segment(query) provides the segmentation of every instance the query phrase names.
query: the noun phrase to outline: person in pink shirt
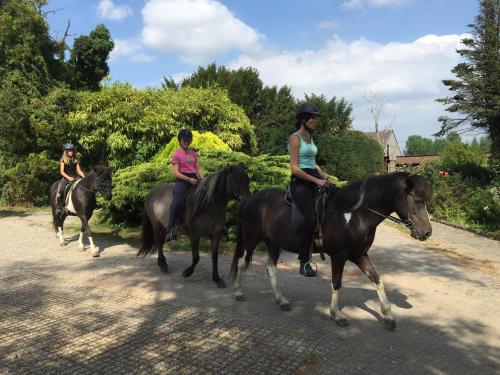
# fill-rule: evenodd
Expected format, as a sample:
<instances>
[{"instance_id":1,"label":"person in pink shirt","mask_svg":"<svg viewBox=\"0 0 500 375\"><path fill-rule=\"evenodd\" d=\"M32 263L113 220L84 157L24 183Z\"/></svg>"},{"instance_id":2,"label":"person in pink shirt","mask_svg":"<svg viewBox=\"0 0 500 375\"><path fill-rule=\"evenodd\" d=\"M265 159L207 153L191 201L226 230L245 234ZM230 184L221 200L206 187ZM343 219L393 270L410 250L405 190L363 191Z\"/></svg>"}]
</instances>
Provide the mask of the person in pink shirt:
<instances>
[{"instance_id":1,"label":"person in pink shirt","mask_svg":"<svg viewBox=\"0 0 500 375\"><path fill-rule=\"evenodd\" d=\"M180 146L174 153L171 160L176 181L173 192L174 193L169 212L169 222L166 228L166 236L165 241L170 241L177 238L177 234L175 230L175 225L182 207L185 196L189 189L197 184L199 179L203 177L197 153L189 148L192 141L192 132L188 129L181 129L178 134L178 139Z\"/></svg>"}]
</instances>

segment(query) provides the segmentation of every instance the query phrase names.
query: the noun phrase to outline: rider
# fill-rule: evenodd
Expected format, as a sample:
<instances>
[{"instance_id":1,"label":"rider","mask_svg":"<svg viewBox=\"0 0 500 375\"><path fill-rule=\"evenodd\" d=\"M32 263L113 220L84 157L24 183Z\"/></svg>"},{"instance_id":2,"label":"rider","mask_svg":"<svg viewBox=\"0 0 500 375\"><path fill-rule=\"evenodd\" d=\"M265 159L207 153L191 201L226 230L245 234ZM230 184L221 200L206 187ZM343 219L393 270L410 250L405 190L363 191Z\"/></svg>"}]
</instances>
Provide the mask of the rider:
<instances>
[{"instance_id":1,"label":"rider","mask_svg":"<svg viewBox=\"0 0 500 375\"><path fill-rule=\"evenodd\" d=\"M301 238L299 254L300 266L299 273L308 276L316 276L316 272L312 267L310 263L310 254L313 243L316 221L314 203L314 197L318 187L322 187L332 183L327 176L316 163L317 148L312 139L312 133L316 126L317 118L320 114L318 108L312 104L307 102L302 104L297 108L296 117L296 127L297 131L289 136L288 143L288 150L290 154L290 165L292 176L290 187L292 198L304 217L304 222L301 233Z\"/></svg>"},{"instance_id":2,"label":"rider","mask_svg":"<svg viewBox=\"0 0 500 375\"><path fill-rule=\"evenodd\" d=\"M59 182L57 195L56 198L56 213L62 213L64 209L65 202L64 201L64 193L67 186L69 184L77 178L77 176L86 177L82 171L78 160L75 155L76 149L74 145L70 143L65 143L63 146L63 153L60 160L60 173L62 177Z\"/></svg>"},{"instance_id":3,"label":"rider","mask_svg":"<svg viewBox=\"0 0 500 375\"><path fill-rule=\"evenodd\" d=\"M165 241L170 241L177 238L177 234L174 227L182 207L185 195L189 189L197 184L199 179L202 178L202 171L199 162L198 154L193 150L189 148L193 138L191 130L187 129L181 129L178 134L178 139L180 146L174 153L171 160L176 181L173 192L174 194L170 207L169 214L169 221L166 230L166 236Z\"/></svg>"}]
</instances>

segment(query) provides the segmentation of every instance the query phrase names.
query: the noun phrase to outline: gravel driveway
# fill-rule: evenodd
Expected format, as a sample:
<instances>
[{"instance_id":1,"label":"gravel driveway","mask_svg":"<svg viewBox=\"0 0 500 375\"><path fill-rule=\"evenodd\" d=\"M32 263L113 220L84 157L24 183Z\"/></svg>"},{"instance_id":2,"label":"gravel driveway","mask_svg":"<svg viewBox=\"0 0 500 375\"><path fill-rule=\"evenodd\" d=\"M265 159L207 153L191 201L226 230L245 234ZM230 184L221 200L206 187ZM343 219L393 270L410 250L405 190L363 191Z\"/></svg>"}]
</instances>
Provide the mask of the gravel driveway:
<instances>
[{"instance_id":1,"label":"gravel driveway","mask_svg":"<svg viewBox=\"0 0 500 375\"><path fill-rule=\"evenodd\" d=\"M77 238L61 249L49 223L50 217L46 213L28 214L0 211L0 373L9 374L284 374L500 374L500 286L499 281L500 243L435 223L433 237L424 243L411 239L407 233L388 225L381 225L370 253L375 267L382 277L398 326L393 332L383 329L377 295L371 284L354 265L348 265L344 275L341 304L350 324L347 328L338 327L329 317L330 287L330 265L318 259L320 278L303 278L298 273L298 260L286 253L278 267L279 284L285 297L291 301L292 311L283 313L274 302L265 269L266 256L258 253L243 282L247 302L235 302L230 288L218 289L210 278L210 257L205 253L192 277L185 280L180 273L191 261L190 253L172 250L166 253L170 274L161 274L154 258L136 258L136 248L95 236L96 243L104 249L101 258L92 258L89 252L78 252ZM220 258L221 275L227 279L231 254L223 254Z\"/></svg>"}]
</instances>

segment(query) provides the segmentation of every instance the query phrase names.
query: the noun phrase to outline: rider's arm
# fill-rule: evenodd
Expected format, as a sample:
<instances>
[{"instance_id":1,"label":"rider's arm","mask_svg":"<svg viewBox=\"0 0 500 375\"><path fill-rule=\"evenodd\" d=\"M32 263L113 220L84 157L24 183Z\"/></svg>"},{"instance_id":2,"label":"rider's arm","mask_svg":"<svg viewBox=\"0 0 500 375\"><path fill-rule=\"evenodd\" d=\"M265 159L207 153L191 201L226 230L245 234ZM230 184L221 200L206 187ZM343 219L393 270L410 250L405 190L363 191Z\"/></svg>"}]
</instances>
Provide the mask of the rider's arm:
<instances>
[{"instance_id":1,"label":"rider's arm","mask_svg":"<svg viewBox=\"0 0 500 375\"><path fill-rule=\"evenodd\" d=\"M196 161L196 167L197 173L200 178L203 178L204 176L203 171L201 167L200 162L198 155L197 154Z\"/></svg>"},{"instance_id":2,"label":"rider's arm","mask_svg":"<svg viewBox=\"0 0 500 375\"><path fill-rule=\"evenodd\" d=\"M85 175L81 169L79 163L76 165L76 169L79 176L80 175L83 179L85 176Z\"/></svg>"},{"instance_id":3,"label":"rider's arm","mask_svg":"<svg viewBox=\"0 0 500 375\"><path fill-rule=\"evenodd\" d=\"M64 162L61 161L60 164L60 174L66 179L70 181L74 180L72 179L74 178L68 175L64 172Z\"/></svg>"},{"instance_id":4,"label":"rider's arm","mask_svg":"<svg viewBox=\"0 0 500 375\"><path fill-rule=\"evenodd\" d=\"M298 163L300 142L298 135L291 135L288 141L290 148L290 163L291 173L296 177L308 181L312 182L316 184L321 183L321 180L310 175L305 172L299 167Z\"/></svg>"},{"instance_id":5,"label":"rider's arm","mask_svg":"<svg viewBox=\"0 0 500 375\"><path fill-rule=\"evenodd\" d=\"M316 168L321 176L325 179L329 179L329 176L323 171L322 170L317 164L316 167Z\"/></svg>"}]
</instances>

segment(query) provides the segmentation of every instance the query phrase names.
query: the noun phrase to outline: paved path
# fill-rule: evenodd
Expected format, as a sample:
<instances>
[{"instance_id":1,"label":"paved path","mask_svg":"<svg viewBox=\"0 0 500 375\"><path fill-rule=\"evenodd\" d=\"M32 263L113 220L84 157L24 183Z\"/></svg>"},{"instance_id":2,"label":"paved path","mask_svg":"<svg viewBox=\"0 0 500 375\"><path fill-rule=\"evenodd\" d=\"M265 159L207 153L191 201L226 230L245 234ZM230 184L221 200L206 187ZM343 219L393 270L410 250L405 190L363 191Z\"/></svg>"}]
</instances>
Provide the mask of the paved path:
<instances>
[{"instance_id":1,"label":"paved path","mask_svg":"<svg viewBox=\"0 0 500 375\"><path fill-rule=\"evenodd\" d=\"M190 253L172 251L166 254L171 271L168 275L160 273L154 258L135 258L136 249L97 238L98 244L105 248L101 258L93 259L88 252L79 252L75 241L60 249L45 214L26 215L0 212L0 374L136 374L493 374L500 374L500 314L499 284L500 243L493 241L456 240L456 236L445 227L434 226L435 237L424 243L417 242L400 230L384 225L380 227L371 254L374 265L383 278L398 326L395 332L385 330L380 320L377 296L368 280L351 264L346 269L340 304L350 323L348 328L339 328L329 318L328 307L330 299L329 266L327 262L319 264L321 277L306 279L298 275L296 258L287 255L277 269L283 294L292 302L292 312L283 312L273 301L264 265L266 259L261 253L256 256L243 284L247 302L235 302L230 289L217 289L210 278L210 258L205 254L191 279L183 279L181 272L190 262ZM230 254L220 256L222 274L227 275ZM480 259L474 259L474 247L482 254Z\"/></svg>"}]
</instances>

